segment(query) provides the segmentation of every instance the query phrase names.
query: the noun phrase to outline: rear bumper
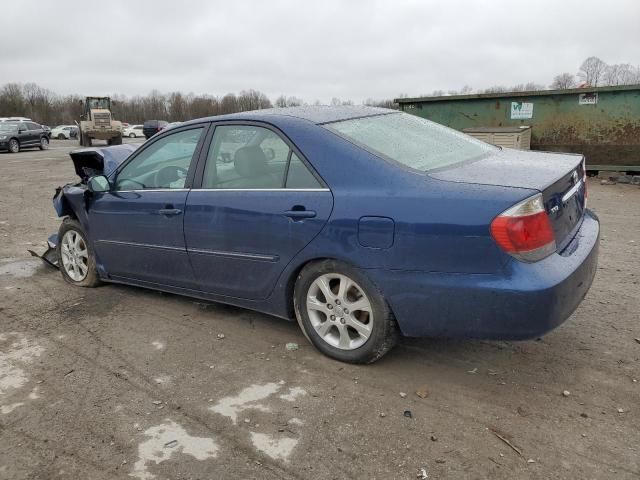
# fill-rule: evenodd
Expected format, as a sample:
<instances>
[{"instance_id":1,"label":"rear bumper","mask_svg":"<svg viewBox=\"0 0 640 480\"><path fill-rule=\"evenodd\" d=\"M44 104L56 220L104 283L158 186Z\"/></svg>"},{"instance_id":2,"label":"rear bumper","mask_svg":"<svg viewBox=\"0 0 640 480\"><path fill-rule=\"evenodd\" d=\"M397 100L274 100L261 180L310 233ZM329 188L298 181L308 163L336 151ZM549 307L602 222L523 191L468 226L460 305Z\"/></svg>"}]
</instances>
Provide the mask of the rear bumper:
<instances>
[{"instance_id":1,"label":"rear bumper","mask_svg":"<svg viewBox=\"0 0 640 480\"><path fill-rule=\"evenodd\" d=\"M528 264L513 260L503 275L469 274L456 274L421 272L372 270L368 271L389 302L404 335L417 337L430 336L494 339L526 339L538 337L561 324L573 313L588 291L593 281L597 268L599 237L599 221L595 215L587 211L582 225L562 254L554 254L539 262Z\"/></svg>"}]
</instances>

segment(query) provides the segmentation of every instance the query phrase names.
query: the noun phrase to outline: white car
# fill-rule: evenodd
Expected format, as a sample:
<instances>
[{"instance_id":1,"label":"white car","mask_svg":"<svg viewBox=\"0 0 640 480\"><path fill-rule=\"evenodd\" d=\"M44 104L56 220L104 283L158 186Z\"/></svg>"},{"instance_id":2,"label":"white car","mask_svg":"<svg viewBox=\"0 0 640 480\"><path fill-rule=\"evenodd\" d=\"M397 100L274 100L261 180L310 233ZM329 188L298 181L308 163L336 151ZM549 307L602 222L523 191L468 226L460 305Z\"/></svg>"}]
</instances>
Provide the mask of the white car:
<instances>
[{"instance_id":1,"label":"white car","mask_svg":"<svg viewBox=\"0 0 640 480\"><path fill-rule=\"evenodd\" d=\"M126 137L133 138L140 137L144 137L143 129L143 125L131 125L123 130L123 136Z\"/></svg>"},{"instance_id":2,"label":"white car","mask_svg":"<svg viewBox=\"0 0 640 480\"><path fill-rule=\"evenodd\" d=\"M62 140L65 139L69 139L73 136L72 133L77 127L73 125L60 125L51 129L51 138Z\"/></svg>"}]
</instances>

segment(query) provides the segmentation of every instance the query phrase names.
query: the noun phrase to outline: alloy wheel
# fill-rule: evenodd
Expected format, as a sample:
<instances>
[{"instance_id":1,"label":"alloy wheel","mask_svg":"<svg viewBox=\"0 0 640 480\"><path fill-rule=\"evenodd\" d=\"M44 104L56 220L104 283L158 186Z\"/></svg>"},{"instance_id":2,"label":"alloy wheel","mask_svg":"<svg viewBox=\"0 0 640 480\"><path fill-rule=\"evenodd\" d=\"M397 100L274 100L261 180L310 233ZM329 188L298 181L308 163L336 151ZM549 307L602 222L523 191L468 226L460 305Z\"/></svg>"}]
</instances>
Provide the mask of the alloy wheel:
<instances>
[{"instance_id":1,"label":"alloy wheel","mask_svg":"<svg viewBox=\"0 0 640 480\"><path fill-rule=\"evenodd\" d=\"M9 151L12 153L18 153L19 151L19 143L17 140L13 139L9 141Z\"/></svg>"},{"instance_id":2,"label":"alloy wheel","mask_svg":"<svg viewBox=\"0 0 640 480\"><path fill-rule=\"evenodd\" d=\"M342 350L353 350L362 346L370 337L373 326L373 314L371 302L358 284L344 274L330 273L319 276L310 286L307 295L307 312L312 325L316 332L327 344Z\"/></svg>"},{"instance_id":3,"label":"alloy wheel","mask_svg":"<svg viewBox=\"0 0 640 480\"><path fill-rule=\"evenodd\" d=\"M75 230L68 230L63 237L61 245L61 258L63 267L67 275L76 282L80 282L86 278L88 271L89 254L87 246L81 235Z\"/></svg>"}]
</instances>

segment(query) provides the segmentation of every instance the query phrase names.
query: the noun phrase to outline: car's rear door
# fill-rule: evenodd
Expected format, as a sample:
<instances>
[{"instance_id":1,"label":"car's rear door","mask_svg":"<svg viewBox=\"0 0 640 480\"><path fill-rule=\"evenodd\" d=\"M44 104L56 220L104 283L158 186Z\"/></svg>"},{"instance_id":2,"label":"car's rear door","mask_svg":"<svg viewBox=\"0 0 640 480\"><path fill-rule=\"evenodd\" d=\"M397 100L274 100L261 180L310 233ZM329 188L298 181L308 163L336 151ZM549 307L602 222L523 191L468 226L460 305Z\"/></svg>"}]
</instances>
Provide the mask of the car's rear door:
<instances>
[{"instance_id":1,"label":"car's rear door","mask_svg":"<svg viewBox=\"0 0 640 480\"><path fill-rule=\"evenodd\" d=\"M178 129L155 139L133 155L111 178L112 191L95 194L88 211L91 238L100 262L113 279L132 279L162 285L190 288L194 283L193 272L189 264L183 234L183 223L186 198L195 172L195 161L209 125L201 124Z\"/></svg>"},{"instance_id":2,"label":"car's rear door","mask_svg":"<svg viewBox=\"0 0 640 480\"><path fill-rule=\"evenodd\" d=\"M18 129L19 135L18 133L19 140L21 147L29 147L34 145L35 141L35 132L31 130L29 124L26 122L22 122L18 124Z\"/></svg>"},{"instance_id":3,"label":"car's rear door","mask_svg":"<svg viewBox=\"0 0 640 480\"><path fill-rule=\"evenodd\" d=\"M248 299L262 299L269 295L284 268L320 231L329 217L333 206L333 198L331 192L298 150L278 131L265 125L248 123L216 125L208 150L203 149L198 178L188 196L185 215L185 238L188 254L201 290L216 294Z\"/></svg>"}]
</instances>

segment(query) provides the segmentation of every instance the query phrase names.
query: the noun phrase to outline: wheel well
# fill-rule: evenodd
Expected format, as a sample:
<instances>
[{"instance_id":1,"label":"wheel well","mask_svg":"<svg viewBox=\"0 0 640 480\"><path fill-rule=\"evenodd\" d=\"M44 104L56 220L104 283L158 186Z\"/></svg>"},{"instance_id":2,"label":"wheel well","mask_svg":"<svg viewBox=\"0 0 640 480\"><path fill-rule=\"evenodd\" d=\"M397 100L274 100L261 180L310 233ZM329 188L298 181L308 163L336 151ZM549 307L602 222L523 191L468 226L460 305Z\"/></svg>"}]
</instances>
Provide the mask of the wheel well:
<instances>
[{"instance_id":1,"label":"wheel well","mask_svg":"<svg viewBox=\"0 0 640 480\"><path fill-rule=\"evenodd\" d=\"M290 318L295 318L294 298L294 294L295 284L298 276L304 267L310 264L327 260L333 260L328 257L320 257L318 258L310 259L296 267L289 276L285 290L287 300L287 313Z\"/></svg>"}]
</instances>

